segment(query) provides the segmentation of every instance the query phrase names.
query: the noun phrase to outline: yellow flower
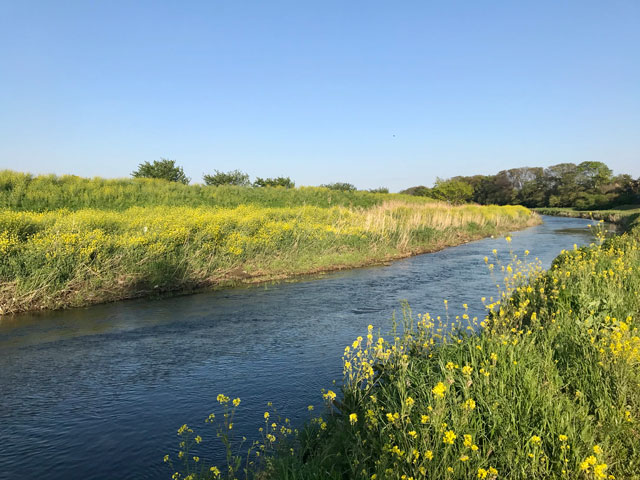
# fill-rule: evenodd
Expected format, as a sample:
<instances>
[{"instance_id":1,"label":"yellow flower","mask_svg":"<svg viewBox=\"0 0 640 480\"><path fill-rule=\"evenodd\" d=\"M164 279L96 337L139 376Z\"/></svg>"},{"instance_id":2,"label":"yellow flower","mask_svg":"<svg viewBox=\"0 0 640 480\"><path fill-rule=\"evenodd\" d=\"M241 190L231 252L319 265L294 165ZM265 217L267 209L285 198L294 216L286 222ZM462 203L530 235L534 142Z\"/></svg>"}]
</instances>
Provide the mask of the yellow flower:
<instances>
[{"instance_id":1,"label":"yellow flower","mask_svg":"<svg viewBox=\"0 0 640 480\"><path fill-rule=\"evenodd\" d=\"M541 437L537 436L538 435L534 435L530 438L530 442L534 445L540 445L542 441Z\"/></svg>"},{"instance_id":2,"label":"yellow flower","mask_svg":"<svg viewBox=\"0 0 640 480\"><path fill-rule=\"evenodd\" d=\"M417 436L417 432L414 430L408 432L408 435L415 439Z\"/></svg>"},{"instance_id":3,"label":"yellow flower","mask_svg":"<svg viewBox=\"0 0 640 480\"><path fill-rule=\"evenodd\" d=\"M264 419L267 420L268 420L270 416L269 412L264 412Z\"/></svg>"},{"instance_id":4,"label":"yellow flower","mask_svg":"<svg viewBox=\"0 0 640 480\"><path fill-rule=\"evenodd\" d=\"M200 458L198 456L194 456L193 459L195 462L199 462Z\"/></svg>"},{"instance_id":5,"label":"yellow flower","mask_svg":"<svg viewBox=\"0 0 640 480\"><path fill-rule=\"evenodd\" d=\"M197 444L201 443L202 439L201 436L197 435L199 436L194 437L196 438L194 439Z\"/></svg>"},{"instance_id":6,"label":"yellow flower","mask_svg":"<svg viewBox=\"0 0 640 480\"><path fill-rule=\"evenodd\" d=\"M429 420L430 417L427 415L421 415L421 422L422 424L426 424Z\"/></svg>"},{"instance_id":7,"label":"yellow flower","mask_svg":"<svg viewBox=\"0 0 640 480\"><path fill-rule=\"evenodd\" d=\"M216 477L220 476L220 471L216 466L212 466L210 469L215 478Z\"/></svg>"},{"instance_id":8,"label":"yellow flower","mask_svg":"<svg viewBox=\"0 0 640 480\"><path fill-rule=\"evenodd\" d=\"M602 463L598 465L594 466L594 475L596 479L606 479L607 477L606 471L608 467L607 464Z\"/></svg>"},{"instance_id":9,"label":"yellow flower","mask_svg":"<svg viewBox=\"0 0 640 480\"><path fill-rule=\"evenodd\" d=\"M460 461L465 462L468 460L469 460L469 457L467 455L463 455L460 457Z\"/></svg>"},{"instance_id":10,"label":"yellow flower","mask_svg":"<svg viewBox=\"0 0 640 480\"><path fill-rule=\"evenodd\" d=\"M471 375L473 368L467 365L466 365L462 367L462 373L467 376Z\"/></svg>"},{"instance_id":11,"label":"yellow flower","mask_svg":"<svg viewBox=\"0 0 640 480\"><path fill-rule=\"evenodd\" d=\"M476 403L473 399L469 399L465 401L463 405L463 409L468 410L472 410L476 408Z\"/></svg>"},{"instance_id":12,"label":"yellow flower","mask_svg":"<svg viewBox=\"0 0 640 480\"><path fill-rule=\"evenodd\" d=\"M566 435L560 434L559 436L559 440L564 443L565 442L569 439L568 438Z\"/></svg>"},{"instance_id":13,"label":"yellow flower","mask_svg":"<svg viewBox=\"0 0 640 480\"><path fill-rule=\"evenodd\" d=\"M441 382L440 382L434 387L433 387L432 391L437 398L444 398L444 396L447 390L447 388L445 384Z\"/></svg>"},{"instance_id":14,"label":"yellow flower","mask_svg":"<svg viewBox=\"0 0 640 480\"><path fill-rule=\"evenodd\" d=\"M428 460L432 460L433 458L433 452L431 450L427 450L424 455Z\"/></svg>"},{"instance_id":15,"label":"yellow flower","mask_svg":"<svg viewBox=\"0 0 640 480\"><path fill-rule=\"evenodd\" d=\"M353 424L357 423L358 418L356 413L351 413L349 417L349 420L352 425L355 425Z\"/></svg>"},{"instance_id":16,"label":"yellow flower","mask_svg":"<svg viewBox=\"0 0 640 480\"><path fill-rule=\"evenodd\" d=\"M598 455L602 454L602 450L600 446L599 445L595 445L593 448L593 452L597 455Z\"/></svg>"},{"instance_id":17,"label":"yellow flower","mask_svg":"<svg viewBox=\"0 0 640 480\"><path fill-rule=\"evenodd\" d=\"M443 443L448 444L453 444L455 439L457 438L457 436L453 431L449 430L444 433L443 438Z\"/></svg>"},{"instance_id":18,"label":"yellow flower","mask_svg":"<svg viewBox=\"0 0 640 480\"><path fill-rule=\"evenodd\" d=\"M324 394L324 398L330 401L332 401L336 398L336 394L332 390L328 390L327 393Z\"/></svg>"},{"instance_id":19,"label":"yellow flower","mask_svg":"<svg viewBox=\"0 0 640 480\"><path fill-rule=\"evenodd\" d=\"M233 406L235 407L239 406L240 402L241 402L240 398L235 398L233 401Z\"/></svg>"},{"instance_id":20,"label":"yellow flower","mask_svg":"<svg viewBox=\"0 0 640 480\"><path fill-rule=\"evenodd\" d=\"M217 401L221 404L227 403L229 401L229 397L228 397L223 394L218 394L217 397Z\"/></svg>"},{"instance_id":21,"label":"yellow flower","mask_svg":"<svg viewBox=\"0 0 640 480\"><path fill-rule=\"evenodd\" d=\"M590 467L595 465L597 460L595 456L591 455L591 456L587 457L584 461L580 463L580 470L587 471L589 471Z\"/></svg>"},{"instance_id":22,"label":"yellow flower","mask_svg":"<svg viewBox=\"0 0 640 480\"><path fill-rule=\"evenodd\" d=\"M408 397L406 400L406 405L410 407L414 405L415 403L414 399L412 397Z\"/></svg>"}]
</instances>

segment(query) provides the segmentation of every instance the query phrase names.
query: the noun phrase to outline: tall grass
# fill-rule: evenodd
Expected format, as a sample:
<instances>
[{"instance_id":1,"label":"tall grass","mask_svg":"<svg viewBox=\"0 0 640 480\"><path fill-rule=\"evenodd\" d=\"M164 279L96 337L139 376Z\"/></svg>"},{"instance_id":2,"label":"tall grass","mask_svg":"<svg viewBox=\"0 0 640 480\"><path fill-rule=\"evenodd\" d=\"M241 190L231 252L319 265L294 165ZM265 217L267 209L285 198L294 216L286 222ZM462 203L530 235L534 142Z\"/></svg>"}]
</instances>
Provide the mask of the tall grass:
<instances>
[{"instance_id":1,"label":"tall grass","mask_svg":"<svg viewBox=\"0 0 640 480\"><path fill-rule=\"evenodd\" d=\"M46 175L34 176L30 174L5 170L0 172L0 208L9 208L15 210L40 212L58 209L78 210L87 208L98 209L124 210L136 206L181 206L196 207L207 206L234 207L249 204L271 207L287 207L307 205L326 207L340 206L369 207L382 204L386 200L397 199L419 203L427 203L434 200L397 194L372 193L361 191L339 191L316 187L304 187L289 189L274 187L255 188L231 186L184 185L180 183L149 179L108 179L98 178L88 179L70 175L64 176Z\"/></svg>"},{"instance_id":2,"label":"tall grass","mask_svg":"<svg viewBox=\"0 0 640 480\"><path fill-rule=\"evenodd\" d=\"M485 259L493 274L502 276L503 290L496 298L482 299L488 312L485 319L469 318L466 305L455 309L445 302L442 315L414 314L407 307L404 311L402 331L383 337L374 335L372 326L345 349L342 395L326 390L327 411L307 424L297 436L278 425L251 448L245 468L238 463L213 469L203 460L196 462L187 454L195 434L189 427L181 431L180 454L165 459L182 472L174 474L176 478L347 479L574 479L640 479L640 247L640 230L604 241L601 231L592 246L562 252L547 273L526 262L526 253L511 252L512 263L502 266L495 255ZM222 424L221 437L229 433Z\"/></svg>"},{"instance_id":3,"label":"tall grass","mask_svg":"<svg viewBox=\"0 0 640 480\"><path fill-rule=\"evenodd\" d=\"M453 207L436 203L407 203L395 201L366 209L358 208L306 206L275 208L247 205L234 208L134 207L121 212L94 209L49 211L39 213L0 209L0 312L7 313L36 308L59 308L173 291L186 291L207 286L224 285L240 281L256 281L349 266L355 266L440 248L467 240L536 223L539 219L524 207Z\"/></svg>"}]
</instances>

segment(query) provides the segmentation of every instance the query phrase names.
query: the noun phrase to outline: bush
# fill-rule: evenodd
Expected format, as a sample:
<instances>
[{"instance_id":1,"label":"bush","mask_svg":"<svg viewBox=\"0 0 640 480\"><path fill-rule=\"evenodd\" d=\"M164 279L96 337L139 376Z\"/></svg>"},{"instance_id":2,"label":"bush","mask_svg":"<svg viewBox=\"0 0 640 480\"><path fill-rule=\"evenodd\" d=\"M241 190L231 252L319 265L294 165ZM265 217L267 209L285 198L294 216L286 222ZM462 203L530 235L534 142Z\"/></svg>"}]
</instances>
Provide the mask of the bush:
<instances>
[{"instance_id":1,"label":"bush","mask_svg":"<svg viewBox=\"0 0 640 480\"><path fill-rule=\"evenodd\" d=\"M187 177L181 167L175 165L175 160L170 160L162 158L159 161L157 160L152 163L146 162L139 164L138 169L130 174L135 178L147 178L162 179L187 185L191 179Z\"/></svg>"},{"instance_id":2,"label":"bush","mask_svg":"<svg viewBox=\"0 0 640 480\"><path fill-rule=\"evenodd\" d=\"M367 190L371 193L382 193L387 194L389 193L389 189L386 187L378 187L376 188Z\"/></svg>"},{"instance_id":3,"label":"bush","mask_svg":"<svg viewBox=\"0 0 640 480\"><path fill-rule=\"evenodd\" d=\"M225 173L214 169L215 175L209 175L205 174L203 177L205 184L209 186L231 185L238 186L250 186L251 184L249 179L249 175L239 170L230 171Z\"/></svg>"},{"instance_id":4,"label":"bush","mask_svg":"<svg viewBox=\"0 0 640 480\"><path fill-rule=\"evenodd\" d=\"M288 177L284 177L268 178L264 179L259 177L257 177L253 184L254 187L278 187L291 188L295 187L295 183Z\"/></svg>"},{"instance_id":5,"label":"bush","mask_svg":"<svg viewBox=\"0 0 640 480\"><path fill-rule=\"evenodd\" d=\"M319 185L322 187L327 188L332 190L345 191L356 191L357 189L353 184L344 182L334 182L334 183Z\"/></svg>"}]
</instances>

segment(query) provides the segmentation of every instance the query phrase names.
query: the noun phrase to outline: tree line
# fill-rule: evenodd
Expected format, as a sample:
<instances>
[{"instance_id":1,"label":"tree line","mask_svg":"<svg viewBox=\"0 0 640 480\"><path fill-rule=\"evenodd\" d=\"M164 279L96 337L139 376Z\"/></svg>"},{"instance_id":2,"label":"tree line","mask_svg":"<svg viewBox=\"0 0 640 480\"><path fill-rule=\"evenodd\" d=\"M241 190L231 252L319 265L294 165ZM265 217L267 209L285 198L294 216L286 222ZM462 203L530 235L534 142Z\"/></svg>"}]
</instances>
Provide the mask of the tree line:
<instances>
[{"instance_id":1,"label":"tree line","mask_svg":"<svg viewBox=\"0 0 640 480\"><path fill-rule=\"evenodd\" d=\"M455 203L475 202L481 204L518 204L530 207L573 207L584 210L608 209L620 205L640 203L640 178L634 179L628 174L614 175L611 169L602 162L586 161L577 165L572 163L562 163L545 168L541 167L526 167L503 170L494 175L456 176L449 179L437 179L433 187L418 186L407 189L400 193L422 196L426 196Z\"/></svg>"},{"instance_id":2,"label":"tree line","mask_svg":"<svg viewBox=\"0 0 640 480\"><path fill-rule=\"evenodd\" d=\"M295 187L295 182L288 177L263 178L257 177L252 183L248 174L236 169L228 172L214 170L214 174L203 174L203 180L206 186L218 186L229 185L245 187L276 187L291 188ZM175 161L163 158L150 162L142 162L131 175L135 178L156 178L188 185L191 180L184 172L183 168L177 165ZM345 182L335 182L319 186L334 190L352 192L358 190L355 185ZM389 193L388 188L383 187L367 190L372 193Z\"/></svg>"}]
</instances>

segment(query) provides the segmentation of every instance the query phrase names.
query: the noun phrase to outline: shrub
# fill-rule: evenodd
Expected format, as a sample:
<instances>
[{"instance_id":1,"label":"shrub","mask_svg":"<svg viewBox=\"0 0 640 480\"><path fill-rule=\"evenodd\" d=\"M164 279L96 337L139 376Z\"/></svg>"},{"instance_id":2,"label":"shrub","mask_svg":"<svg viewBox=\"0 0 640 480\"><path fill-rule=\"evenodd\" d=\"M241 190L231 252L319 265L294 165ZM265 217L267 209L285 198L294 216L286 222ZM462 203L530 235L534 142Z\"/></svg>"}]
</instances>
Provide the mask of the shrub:
<instances>
[{"instance_id":1,"label":"shrub","mask_svg":"<svg viewBox=\"0 0 640 480\"><path fill-rule=\"evenodd\" d=\"M259 177L257 177L253 184L254 187L278 187L291 188L295 187L295 183L288 177L284 177L268 178L264 179Z\"/></svg>"},{"instance_id":2,"label":"shrub","mask_svg":"<svg viewBox=\"0 0 640 480\"><path fill-rule=\"evenodd\" d=\"M334 182L334 183L319 185L322 187L327 188L332 190L345 191L356 191L357 189L353 184L344 182Z\"/></svg>"},{"instance_id":3,"label":"shrub","mask_svg":"<svg viewBox=\"0 0 640 480\"><path fill-rule=\"evenodd\" d=\"M135 178L147 178L162 179L187 185L190 182L190 178L186 176L182 168L183 167L176 166L175 160L171 160L162 158L151 163L147 162L139 164L138 169L130 174Z\"/></svg>"},{"instance_id":4,"label":"shrub","mask_svg":"<svg viewBox=\"0 0 640 480\"><path fill-rule=\"evenodd\" d=\"M205 184L209 186L231 185L238 186L251 186L249 175L239 170L230 171L225 173L214 169L215 174L211 175L205 174L203 177Z\"/></svg>"}]
</instances>

